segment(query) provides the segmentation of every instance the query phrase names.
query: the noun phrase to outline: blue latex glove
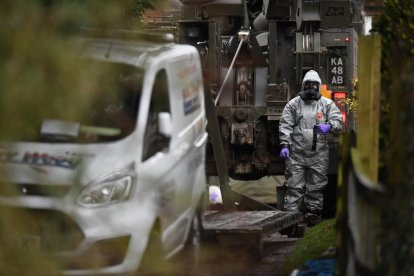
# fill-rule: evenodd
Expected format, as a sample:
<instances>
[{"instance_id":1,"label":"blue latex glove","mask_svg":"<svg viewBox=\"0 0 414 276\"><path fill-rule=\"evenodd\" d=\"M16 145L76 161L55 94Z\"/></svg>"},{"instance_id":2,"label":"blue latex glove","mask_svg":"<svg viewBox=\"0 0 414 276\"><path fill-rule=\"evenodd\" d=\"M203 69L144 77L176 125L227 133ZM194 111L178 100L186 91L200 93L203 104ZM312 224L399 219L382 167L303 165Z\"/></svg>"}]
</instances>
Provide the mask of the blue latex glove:
<instances>
[{"instance_id":1,"label":"blue latex glove","mask_svg":"<svg viewBox=\"0 0 414 276\"><path fill-rule=\"evenodd\" d=\"M322 134L326 134L330 132L331 128L332 127L328 124L318 124L317 127L317 132Z\"/></svg>"},{"instance_id":2,"label":"blue latex glove","mask_svg":"<svg viewBox=\"0 0 414 276\"><path fill-rule=\"evenodd\" d=\"M285 159L289 158L289 150L286 146L285 148L283 148L280 152L279 156Z\"/></svg>"}]
</instances>

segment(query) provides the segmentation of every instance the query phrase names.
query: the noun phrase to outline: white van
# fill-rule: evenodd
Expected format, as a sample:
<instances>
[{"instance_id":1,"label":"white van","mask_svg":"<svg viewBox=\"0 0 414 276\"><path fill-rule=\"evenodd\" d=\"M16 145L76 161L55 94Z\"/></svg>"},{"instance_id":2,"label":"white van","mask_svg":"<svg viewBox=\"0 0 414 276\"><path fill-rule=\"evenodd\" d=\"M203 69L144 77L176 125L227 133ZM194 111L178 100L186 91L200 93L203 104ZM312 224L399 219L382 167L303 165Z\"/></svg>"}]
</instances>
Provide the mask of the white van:
<instances>
[{"instance_id":1,"label":"white van","mask_svg":"<svg viewBox=\"0 0 414 276\"><path fill-rule=\"evenodd\" d=\"M197 50L193 46L177 45L171 42L156 42L152 39L138 41L129 39L128 33L121 32L123 39L114 38L115 31L111 37L85 36L77 41L77 57L83 64L81 68L95 76L100 76L99 80L91 78L91 85L86 87L97 93L101 93L81 121L70 122L49 114L39 125L40 136L37 140L2 144L0 148L0 166L10 173L1 180L16 188L17 194L0 196L0 204L25 209L44 227L35 227L28 240L34 246L53 251L64 263L64 274L70 275L125 274L134 273L140 267L151 270L151 259L169 259L194 240L201 226L202 203L206 189L205 164L205 146L207 139L201 66ZM149 252L157 249L157 242L161 242L163 249L148 257ZM58 229L51 238L52 226ZM53 245L52 240L59 241Z\"/></svg>"}]
</instances>

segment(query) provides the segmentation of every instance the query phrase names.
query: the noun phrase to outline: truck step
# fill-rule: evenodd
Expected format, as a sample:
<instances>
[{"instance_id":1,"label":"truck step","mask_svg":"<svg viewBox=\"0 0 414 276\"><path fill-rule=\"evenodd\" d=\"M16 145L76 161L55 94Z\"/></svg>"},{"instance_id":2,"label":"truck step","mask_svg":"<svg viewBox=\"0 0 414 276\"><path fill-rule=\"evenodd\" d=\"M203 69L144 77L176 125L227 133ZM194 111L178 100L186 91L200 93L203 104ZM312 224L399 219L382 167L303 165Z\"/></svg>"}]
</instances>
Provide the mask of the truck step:
<instances>
[{"instance_id":1,"label":"truck step","mask_svg":"<svg viewBox=\"0 0 414 276\"><path fill-rule=\"evenodd\" d=\"M206 241L213 242L224 246L238 248L245 247L250 247L257 256L263 255L263 238L268 235L285 229L302 221L302 215L298 212L287 212L276 210L262 211L206 211L203 223L204 233L204 237Z\"/></svg>"}]
</instances>

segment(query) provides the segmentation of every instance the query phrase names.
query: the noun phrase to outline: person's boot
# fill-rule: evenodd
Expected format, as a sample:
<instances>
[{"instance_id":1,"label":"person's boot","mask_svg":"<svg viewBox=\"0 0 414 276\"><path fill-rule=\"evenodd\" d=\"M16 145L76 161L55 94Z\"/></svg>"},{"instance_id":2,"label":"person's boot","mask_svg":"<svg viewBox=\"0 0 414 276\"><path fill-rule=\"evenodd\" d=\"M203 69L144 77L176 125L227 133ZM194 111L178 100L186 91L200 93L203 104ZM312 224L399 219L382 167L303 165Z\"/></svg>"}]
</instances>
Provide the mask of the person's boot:
<instances>
[{"instance_id":1,"label":"person's boot","mask_svg":"<svg viewBox=\"0 0 414 276\"><path fill-rule=\"evenodd\" d=\"M307 213L305 214L305 218L304 220L308 227L312 227L321 222L321 215L319 214L311 213Z\"/></svg>"}]
</instances>

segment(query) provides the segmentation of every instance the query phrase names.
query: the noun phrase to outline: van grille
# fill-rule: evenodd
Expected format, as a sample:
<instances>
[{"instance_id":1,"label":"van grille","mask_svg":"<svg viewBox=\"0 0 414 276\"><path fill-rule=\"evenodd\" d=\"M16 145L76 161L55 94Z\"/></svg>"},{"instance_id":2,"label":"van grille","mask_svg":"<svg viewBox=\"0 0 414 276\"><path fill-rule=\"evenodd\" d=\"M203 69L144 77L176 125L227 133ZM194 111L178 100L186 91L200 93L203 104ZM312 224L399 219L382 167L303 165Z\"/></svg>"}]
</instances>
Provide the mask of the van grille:
<instances>
[{"instance_id":1,"label":"van grille","mask_svg":"<svg viewBox=\"0 0 414 276\"><path fill-rule=\"evenodd\" d=\"M9 211L16 212L19 217L22 218L22 223L27 224L27 226L23 232L22 236L17 238L22 240L25 245L30 248L45 250L50 252L67 251L77 248L84 238L84 235L80 228L73 219L66 214L59 211L51 210L44 210L16 208L10 208Z\"/></svg>"}]
</instances>

